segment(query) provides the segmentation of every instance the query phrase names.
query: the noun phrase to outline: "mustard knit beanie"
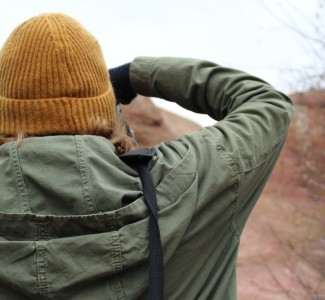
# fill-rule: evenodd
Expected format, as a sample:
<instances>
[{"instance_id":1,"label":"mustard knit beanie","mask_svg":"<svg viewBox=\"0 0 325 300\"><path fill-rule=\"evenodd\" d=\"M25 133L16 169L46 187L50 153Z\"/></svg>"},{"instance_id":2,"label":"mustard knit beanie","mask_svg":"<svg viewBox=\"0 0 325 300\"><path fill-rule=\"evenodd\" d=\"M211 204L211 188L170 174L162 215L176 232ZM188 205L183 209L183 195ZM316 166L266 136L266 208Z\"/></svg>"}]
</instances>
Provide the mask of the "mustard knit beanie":
<instances>
[{"instance_id":1,"label":"mustard knit beanie","mask_svg":"<svg viewBox=\"0 0 325 300\"><path fill-rule=\"evenodd\" d=\"M16 28L9 37L0 52L0 134L15 135L21 131L29 135L76 134L85 132L98 117L111 123L115 120L115 97L101 50L99 45L95 38L73 19L65 15L59 14L44 14L28 20Z\"/></svg>"}]
</instances>

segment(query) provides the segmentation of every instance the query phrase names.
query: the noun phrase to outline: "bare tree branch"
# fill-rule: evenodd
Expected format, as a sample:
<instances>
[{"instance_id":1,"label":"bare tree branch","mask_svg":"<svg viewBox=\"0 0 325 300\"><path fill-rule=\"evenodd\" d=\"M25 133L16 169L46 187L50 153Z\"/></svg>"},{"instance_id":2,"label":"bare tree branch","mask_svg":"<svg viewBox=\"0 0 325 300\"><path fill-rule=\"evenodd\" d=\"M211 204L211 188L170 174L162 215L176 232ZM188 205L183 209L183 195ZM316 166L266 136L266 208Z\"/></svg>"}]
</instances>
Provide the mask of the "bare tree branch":
<instances>
[{"instance_id":1,"label":"bare tree branch","mask_svg":"<svg viewBox=\"0 0 325 300\"><path fill-rule=\"evenodd\" d=\"M289 84L296 90L325 89L325 8L325 0L318 0L316 4L317 9L311 17L302 10L293 1L279 2L277 11L265 2L261 3L265 10L286 28L296 35L296 37L300 39L300 49L305 52L305 57L310 61L308 65L301 67L298 71L293 68L288 70ZM286 74L281 73L283 77ZM284 72L282 68L280 72ZM303 27L301 24L303 21Z\"/></svg>"}]
</instances>

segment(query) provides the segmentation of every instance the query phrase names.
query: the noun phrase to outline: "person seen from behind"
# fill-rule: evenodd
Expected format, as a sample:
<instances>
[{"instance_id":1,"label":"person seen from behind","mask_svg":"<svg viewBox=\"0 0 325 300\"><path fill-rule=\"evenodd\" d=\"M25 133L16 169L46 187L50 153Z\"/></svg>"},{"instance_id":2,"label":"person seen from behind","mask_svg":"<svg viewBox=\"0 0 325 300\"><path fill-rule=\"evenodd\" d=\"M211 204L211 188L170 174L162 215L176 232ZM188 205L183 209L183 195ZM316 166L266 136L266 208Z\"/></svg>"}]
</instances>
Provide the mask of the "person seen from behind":
<instances>
[{"instance_id":1,"label":"person seen from behind","mask_svg":"<svg viewBox=\"0 0 325 300\"><path fill-rule=\"evenodd\" d=\"M268 179L284 144L293 110L292 104L288 97L257 77L204 60L170 57L137 57L131 62L108 71L99 45L95 38L75 20L63 14L44 14L27 20L13 31L0 51L0 300L37 299L148 299L149 281L149 209L143 198L143 187L137 169L124 162L119 156L137 150L137 145L124 122L116 111L117 103L129 104L138 94L174 102L191 111L206 114L218 121L215 125L187 134L172 142L163 142L155 147L155 154L147 164L155 188L158 210L158 222L163 255L163 299L236 299L236 263L241 235L248 218Z\"/></svg>"}]
</instances>

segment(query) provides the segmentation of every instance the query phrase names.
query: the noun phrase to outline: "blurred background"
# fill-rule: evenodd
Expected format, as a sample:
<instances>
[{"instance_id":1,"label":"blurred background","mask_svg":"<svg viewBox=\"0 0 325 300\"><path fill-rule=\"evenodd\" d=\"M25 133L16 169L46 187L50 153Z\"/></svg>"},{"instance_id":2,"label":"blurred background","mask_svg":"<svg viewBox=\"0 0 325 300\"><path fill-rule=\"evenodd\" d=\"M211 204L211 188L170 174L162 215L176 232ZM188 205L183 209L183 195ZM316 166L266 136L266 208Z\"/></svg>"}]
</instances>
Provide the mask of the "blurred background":
<instances>
[{"instance_id":1,"label":"blurred background","mask_svg":"<svg viewBox=\"0 0 325 300\"><path fill-rule=\"evenodd\" d=\"M248 223L242 238L238 264L238 299L325 299L325 121L325 0L207 0L195 1L189 0L139 1L81 0L0 0L0 48L14 27L27 19L44 12L61 12L72 16L85 26L98 40L102 47L108 67L114 67L131 61L137 56L180 56L206 59L230 67L241 69L260 77L291 96L296 106L295 116L290 129L287 142L270 180ZM183 134L204 126L212 125L215 121L207 116L190 113L173 104L160 99L140 98L123 109L124 116L129 120L140 145L151 146L165 140L172 140Z\"/></svg>"}]
</instances>

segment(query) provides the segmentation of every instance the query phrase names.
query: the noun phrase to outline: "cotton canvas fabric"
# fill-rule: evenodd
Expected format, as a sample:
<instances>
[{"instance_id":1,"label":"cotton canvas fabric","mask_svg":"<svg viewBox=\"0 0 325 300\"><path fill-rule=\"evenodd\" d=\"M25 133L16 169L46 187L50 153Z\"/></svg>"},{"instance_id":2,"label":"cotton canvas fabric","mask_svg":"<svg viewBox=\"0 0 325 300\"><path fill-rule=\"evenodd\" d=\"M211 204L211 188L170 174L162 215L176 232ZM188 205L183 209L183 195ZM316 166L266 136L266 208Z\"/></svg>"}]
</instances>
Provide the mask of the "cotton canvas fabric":
<instances>
[{"instance_id":1,"label":"cotton canvas fabric","mask_svg":"<svg viewBox=\"0 0 325 300\"><path fill-rule=\"evenodd\" d=\"M137 93L173 101L190 110L208 114L219 122L196 132L185 135L173 142L163 142L156 147L157 155L148 165L156 188L159 212L159 223L164 253L166 299L236 299L236 261L243 228L270 175L285 140L293 109L290 99L258 78L237 70L229 69L207 61L168 57L162 58L138 57L131 63L131 84ZM84 135L60 135L26 138L18 149L15 142L4 144L0 149L0 299L147 299L148 281L148 210L143 200L141 184L137 172L119 159L112 144L103 137Z\"/></svg>"}]
</instances>

